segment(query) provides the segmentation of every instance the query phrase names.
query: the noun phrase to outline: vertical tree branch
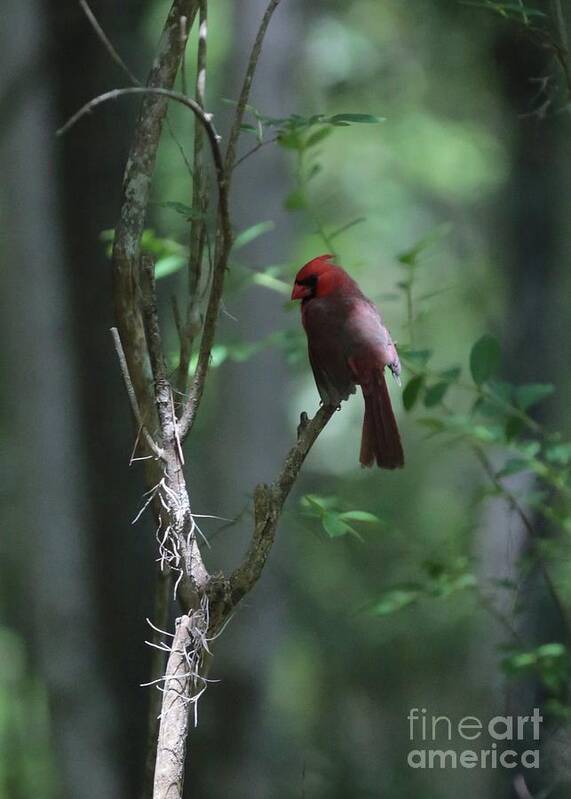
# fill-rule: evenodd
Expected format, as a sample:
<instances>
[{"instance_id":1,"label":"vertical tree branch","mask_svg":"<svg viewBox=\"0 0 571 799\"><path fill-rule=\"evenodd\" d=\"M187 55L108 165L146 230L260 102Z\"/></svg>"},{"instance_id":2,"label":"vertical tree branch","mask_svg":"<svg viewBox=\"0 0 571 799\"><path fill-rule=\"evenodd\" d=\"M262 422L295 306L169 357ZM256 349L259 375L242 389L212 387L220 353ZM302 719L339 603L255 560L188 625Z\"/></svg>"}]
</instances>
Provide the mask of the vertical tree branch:
<instances>
[{"instance_id":1,"label":"vertical tree branch","mask_svg":"<svg viewBox=\"0 0 571 799\"><path fill-rule=\"evenodd\" d=\"M114 301L116 320L136 394L144 416L153 412L152 388L147 368L144 334L138 306L139 265L138 261L140 242L148 206L150 186L168 100L163 96L149 94L143 98L126 167L123 183L123 194L119 219L116 227L113 251ZM183 52L179 22L181 16L186 16L190 27L197 12L198 0L174 0L164 27L158 52L148 77L147 86L166 89L172 88Z\"/></svg>"},{"instance_id":2,"label":"vertical tree branch","mask_svg":"<svg viewBox=\"0 0 571 799\"><path fill-rule=\"evenodd\" d=\"M125 74L133 85L141 85L140 82L121 57L107 36L91 9L86 0L79 0L79 4L84 12L93 29L112 59Z\"/></svg>"},{"instance_id":3,"label":"vertical tree branch","mask_svg":"<svg viewBox=\"0 0 571 799\"><path fill-rule=\"evenodd\" d=\"M168 623L171 589L171 573L159 570L156 577L155 598L152 621L154 625L151 641L154 645L152 649L150 677L150 682L157 680L164 674L165 653L159 648L161 637L160 630L166 630ZM149 689L149 700L147 730L147 743L141 799L152 799L157 745L162 699L162 694L154 684Z\"/></svg>"},{"instance_id":4,"label":"vertical tree branch","mask_svg":"<svg viewBox=\"0 0 571 799\"><path fill-rule=\"evenodd\" d=\"M185 615L177 619L175 635L167 665L158 740L154 782L153 799L182 799L186 746L189 722L189 705L191 685L191 674L185 654L192 641L191 618Z\"/></svg>"},{"instance_id":5,"label":"vertical tree branch","mask_svg":"<svg viewBox=\"0 0 571 799\"><path fill-rule=\"evenodd\" d=\"M180 353L177 384L178 389L182 394L186 391L190 361L192 353L193 339L200 329L200 288L203 256L206 237L206 216L208 208L208 190L203 153L204 139L203 127L195 119L194 134L194 154L193 163L192 208L195 215L191 223L189 260L188 267L188 294L186 318L180 334ZM196 74L195 100L201 108L205 108L205 97L207 66L207 0L200 0L199 26Z\"/></svg>"}]
</instances>

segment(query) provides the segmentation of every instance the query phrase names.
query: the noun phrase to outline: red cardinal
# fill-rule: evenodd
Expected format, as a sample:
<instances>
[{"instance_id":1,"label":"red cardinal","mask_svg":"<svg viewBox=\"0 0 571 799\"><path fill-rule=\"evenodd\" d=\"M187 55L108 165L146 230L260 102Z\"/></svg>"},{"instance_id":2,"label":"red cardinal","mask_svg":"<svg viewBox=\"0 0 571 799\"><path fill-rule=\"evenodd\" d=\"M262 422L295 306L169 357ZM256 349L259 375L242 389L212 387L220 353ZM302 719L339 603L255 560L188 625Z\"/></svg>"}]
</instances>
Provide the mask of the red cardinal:
<instances>
[{"instance_id":1,"label":"red cardinal","mask_svg":"<svg viewBox=\"0 0 571 799\"><path fill-rule=\"evenodd\" d=\"M301 301L302 322L307 336L309 358L319 393L324 404L336 406L354 392L356 383L361 386L365 403L360 456L360 463L370 468L375 460L380 468L393 469L404 466L404 456L399 432L392 408L384 373L387 366L398 380L401 368L396 348L374 304L364 296L357 284L342 268L332 263L334 255L322 255L306 263L297 274L291 297Z\"/></svg>"}]
</instances>

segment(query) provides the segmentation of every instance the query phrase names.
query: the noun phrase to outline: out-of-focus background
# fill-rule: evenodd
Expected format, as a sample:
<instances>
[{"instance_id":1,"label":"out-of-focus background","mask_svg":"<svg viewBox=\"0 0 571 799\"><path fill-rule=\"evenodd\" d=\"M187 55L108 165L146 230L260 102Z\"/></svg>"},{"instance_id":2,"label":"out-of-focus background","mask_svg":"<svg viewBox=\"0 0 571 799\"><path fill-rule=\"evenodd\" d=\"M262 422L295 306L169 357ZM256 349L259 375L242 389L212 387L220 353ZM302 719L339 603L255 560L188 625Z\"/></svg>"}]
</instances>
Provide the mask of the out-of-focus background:
<instances>
[{"instance_id":1,"label":"out-of-focus background","mask_svg":"<svg viewBox=\"0 0 571 799\"><path fill-rule=\"evenodd\" d=\"M305 260L328 250L317 227L330 234L359 219L333 238L338 258L379 305L396 341L417 353L431 351L432 369L463 368L446 400L463 414L473 401L468 360L473 343L488 332L502 344L501 378L519 384L554 384L555 392L529 413L548 430L569 436L571 139L564 80L553 53L522 18L455 1L283 0L271 23L252 94L252 104L266 116L367 113L384 117L385 122L337 127L314 151L322 169L308 184L301 209L295 151L269 143L237 168L232 204L236 231L270 220L267 231L235 253L206 400L186 455L194 512L237 520L234 524L204 519L204 533L214 540L205 556L212 569L234 565L248 542L252 487L275 476L303 409L313 414L318 400L299 334L298 309L290 307L282 290ZM139 100L131 97L100 108L60 139L54 133L85 100L126 82L75 2L5 0L0 23L0 180L2 517L0 605L0 798L5 799L125 799L139 794L145 745L148 666L155 546L150 518L132 525L144 492L141 468L129 465L134 433L109 333L112 319L110 264L100 234L116 224L122 175ZM512 680L500 663L510 624L524 631L528 648L565 641L559 612L537 568L517 569L530 543L518 514L493 487L470 445L456 436L435 436L434 393L406 413L399 388L390 386L408 457L402 473L357 468L362 399L354 396L318 440L287 506L265 574L216 645L212 684L200 705L200 723L190 740L189 794L198 797L423 797L513 797L513 773L503 769L410 769L409 709L460 719L523 712L546 699L545 679ZM220 0L210 4L207 104L224 134L246 61L265 3L260 0ZM159 0L92 0L99 22L133 71L144 80L169 3ZM148 223L157 236L187 244L185 217L163 203L191 203L191 182L177 144L165 129ZM556 727L536 778L544 796L564 796L569 766L565 731ZM192 119L183 109L170 109L170 125L183 149L192 150ZM175 349L168 294L184 290L182 272L160 283L169 341ZM558 3L536 2L532 22L556 32ZM554 553L560 603L566 605L565 548ZM514 492L534 492L534 474L514 468ZM479 431L492 464L505 461L504 448ZM338 535L340 514L346 511L357 534ZM413 326L405 298L414 272ZM186 60L192 81L196 32ZM240 153L256 144L246 131ZM449 587L425 590L443 577ZM516 597L498 596L502 582Z\"/></svg>"}]
</instances>

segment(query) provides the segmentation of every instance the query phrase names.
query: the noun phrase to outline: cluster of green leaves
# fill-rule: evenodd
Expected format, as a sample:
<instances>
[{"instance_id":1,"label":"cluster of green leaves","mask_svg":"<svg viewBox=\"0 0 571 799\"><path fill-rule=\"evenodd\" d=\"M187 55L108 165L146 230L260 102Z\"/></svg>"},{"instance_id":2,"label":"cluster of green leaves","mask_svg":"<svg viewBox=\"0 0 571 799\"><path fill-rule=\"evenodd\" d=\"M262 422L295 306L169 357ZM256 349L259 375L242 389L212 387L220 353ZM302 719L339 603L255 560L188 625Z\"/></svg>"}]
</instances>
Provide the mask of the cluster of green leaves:
<instances>
[{"instance_id":1,"label":"cluster of green leaves","mask_svg":"<svg viewBox=\"0 0 571 799\"><path fill-rule=\"evenodd\" d=\"M336 538L347 536L352 536L363 542L362 536L355 527L355 523L360 524L375 525L378 529L383 523L378 516L363 510L341 510L339 497L332 496L324 497L308 494L301 498L301 512L304 517L318 520L323 530L329 538Z\"/></svg>"},{"instance_id":2,"label":"cluster of green leaves","mask_svg":"<svg viewBox=\"0 0 571 799\"><path fill-rule=\"evenodd\" d=\"M567 649L562 643L553 642L544 644L533 649L528 650L518 649L509 651L502 660L502 668L508 676L515 679L527 677L531 675L537 677L549 692L555 696L562 695L571 675L571 663Z\"/></svg>"},{"instance_id":3,"label":"cluster of green leaves","mask_svg":"<svg viewBox=\"0 0 571 799\"><path fill-rule=\"evenodd\" d=\"M491 335L485 334L473 344L469 357L469 370L471 382L462 380L462 368L456 365L440 370L430 369L431 351L402 350L402 357L411 375L403 390L403 405L409 412L422 403L432 414L418 418L417 422L427 428L431 435L450 434L457 440L464 439L476 447L501 446L510 456L496 472L497 481L522 472L530 472L535 475L539 488L543 484L544 491L527 492L525 503L535 507L567 531L571 531L571 516L567 507L570 491L571 443L562 441L560 434L548 434L529 414L540 403L554 393L553 384L535 383L516 385L497 378L501 364L501 352L499 342ZM455 391L468 396L471 405L461 412L447 402ZM562 500L559 508L555 496ZM501 493L501 487L496 486L496 491Z\"/></svg>"},{"instance_id":4,"label":"cluster of green leaves","mask_svg":"<svg viewBox=\"0 0 571 799\"><path fill-rule=\"evenodd\" d=\"M387 616L419 602L424 599L442 599L447 598L456 593L476 588L477 580L471 569L469 561L466 557L458 557L448 563L436 560L427 560L421 566L421 579L415 581L402 583L395 586L381 596L374 604L372 608L372 613L377 616Z\"/></svg>"},{"instance_id":5,"label":"cluster of green leaves","mask_svg":"<svg viewBox=\"0 0 571 799\"><path fill-rule=\"evenodd\" d=\"M158 281L182 269L188 260L188 248L168 237L159 237L153 229L145 229L142 235L140 247L142 253L152 255L155 259L155 276ZM106 253L110 258L115 234L114 228L101 231L100 238L106 245ZM165 206L181 206L176 209L178 213L182 213L182 209L192 210L180 203L169 203Z\"/></svg>"},{"instance_id":6,"label":"cluster of green leaves","mask_svg":"<svg viewBox=\"0 0 571 799\"><path fill-rule=\"evenodd\" d=\"M406 274L396 285L403 295L411 344L398 348L409 377L404 387L402 398L405 411L410 412L421 405L431 413L420 417L416 421L429 430L430 435L450 434L457 440L463 439L477 447L500 446L511 455L496 473L496 478L500 480L520 472L529 471L563 499L569 497L570 485L571 444L562 440L559 434L547 434L530 413L543 401L554 393L554 385L545 383L532 383L517 385L501 379L502 355L500 343L492 334L484 333L473 345L467 358L467 365L453 364L444 368L433 368L434 353L431 349L416 350L412 346L415 317L414 289L424 250L441 236L443 229L427 236L396 258ZM543 492L530 492L526 500L534 500L537 507L567 530L571 530L571 516L566 508L556 511L551 494L549 503L542 502ZM466 370L469 377L463 377Z\"/></svg>"},{"instance_id":7,"label":"cluster of green leaves","mask_svg":"<svg viewBox=\"0 0 571 799\"><path fill-rule=\"evenodd\" d=\"M277 330L263 338L252 341L245 341L240 338L213 345L211 356L211 368L217 368L227 361L238 363L244 363L257 354L270 347L275 347L283 353L287 363L292 364L299 361L303 348L303 332L297 329ZM198 353L194 353L190 366L191 371L195 369L198 361ZM172 368L176 366L179 353L172 353Z\"/></svg>"},{"instance_id":8,"label":"cluster of green leaves","mask_svg":"<svg viewBox=\"0 0 571 799\"><path fill-rule=\"evenodd\" d=\"M340 113L329 116L319 114L306 117L295 114L282 118L272 118L261 115L255 109L250 108L256 119L255 131L261 144L265 127L271 128L276 141L282 147L294 153L296 157L296 185L283 202L287 211L306 211L328 250L334 252L334 239L355 225L364 221L363 216L355 219L332 231L326 230L311 200L309 193L309 183L321 173L323 168L319 159L320 153L319 146L337 129L357 124L377 124L383 121L382 117L365 113Z\"/></svg>"},{"instance_id":9,"label":"cluster of green leaves","mask_svg":"<svg viewBox=\"0 0 571 799\"><path fill-rule=\"evenodd\" d=\"M247 110L251 116L253 121L242 125L242 131L254 134L259 144L265 143L268 128L273 138L286 148L297 149L316 145L332 132L334 127L345 127L354 124L376 124L383 121L382 117L364 113L340 113L333 115L316 114L306 117L297 114L293 114L286 117L270 117L260 113L253 105L248 105Z\"/></svg>"},{"instance_id":10,"label":"cluster of green leaves","mask_svg":"<svg viewBox=\"0 0 571 799\"><path fill-rule=\"evenodd\" d=\"M413 346L416 315L414 292L425 249L435 238L427 236L397 258L405 277L396 285L402 294L408 321L409 345L399 348L407 376L403 394L403 406L408 413L421 407L431 413L418 416L417 423L427 428L430 436L445 435L466 443L477 453L492 479L491 489L481 496L493 495L502 497L522 514L541 512L551 523L554 532L560 534L547 543L533 536L530 558L534 561L556 556L571 530L571 514L570 507L571 443L564 441L558 433L547 433L532 415L538 405L554 394L554 386L546 383L513 384L501 378L502 366L501 344L492 334L485 333L472 345L464 364L452 364L445 368L432 366L435 356L431 349L416 350ZM512 649L502 660L502 669L511 678L534 676L539 679L557 702L559 715L570 710L558 700L570 677L568 653L562 643L555 642L528 649ZM427 597L446 597L458 590L474 588L477 597L483 597L478 582L462 558L456 568L444 568L428 575L428 580L400 584L382 596L374 608L376 615L388 615ZM526 481L523 497L510 489L505 479L523 472L530 473L533 482ZM489 454L492 449L507 454L501 466L494 470ZM488 600L481 602L483 608L491 610ZM530 568L530 563L522 561L520 569ZM497 596L491 599L493 609Z\"/></svg>"}]
</instances>

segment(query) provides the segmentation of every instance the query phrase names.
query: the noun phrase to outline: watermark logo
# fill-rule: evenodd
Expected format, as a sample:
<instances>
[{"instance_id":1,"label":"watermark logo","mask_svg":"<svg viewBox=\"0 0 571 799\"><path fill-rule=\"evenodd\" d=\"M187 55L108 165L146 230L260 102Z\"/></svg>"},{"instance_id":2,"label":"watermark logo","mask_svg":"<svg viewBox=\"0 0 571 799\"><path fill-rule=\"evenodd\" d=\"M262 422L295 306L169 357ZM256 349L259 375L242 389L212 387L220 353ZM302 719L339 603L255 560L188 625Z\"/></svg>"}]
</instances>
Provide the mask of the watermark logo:
<instances>
[{"instance_id":1,"label":"watermark logo","mask_svg":"<svg viewBox=\"0 0 571 799\"><path fill-rule=\"evenodd\" d=\"M458 720L442 715L429 715L426 708L411 708L407 716L411 746L407 756L408 766L417 769L471 768L495 769L499 767L507 769L522 768L539 769L539 748L523 749L523 744L515 748L509 746L515 742L539 741L541 724L544 720L537 707L530 716L495 716L487 720L474 716L466 716ZM464 748L463 741L470 742L470 747Z\"/></svg>"}]
</instances>

